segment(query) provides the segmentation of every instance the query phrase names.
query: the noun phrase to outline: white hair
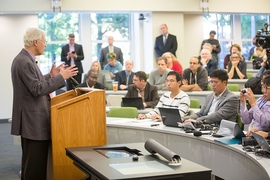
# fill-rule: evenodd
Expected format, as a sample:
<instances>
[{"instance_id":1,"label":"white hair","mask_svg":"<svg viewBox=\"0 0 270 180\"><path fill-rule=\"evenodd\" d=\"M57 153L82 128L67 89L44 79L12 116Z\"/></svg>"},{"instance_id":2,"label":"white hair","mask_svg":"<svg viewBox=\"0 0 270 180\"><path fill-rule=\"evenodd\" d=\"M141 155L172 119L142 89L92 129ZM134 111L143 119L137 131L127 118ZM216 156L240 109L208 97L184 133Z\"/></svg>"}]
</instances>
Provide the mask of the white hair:
<instances>
[{"instance_id":1,"label":"white hair","mask_svg":"<svg viewBox=\"0 0 270 180\"><path fill-rule=\"evenodd\" d=\"M41 40L43 36L46 37L46 35L45 31L42 30L38 28L28 28L26 31L26 32L23 39L24 43L24 46L31 46L33 45L33 41L36 40Z\"/></svg>"},{"instance_id":2,"label":"white hair","mask_svg":"<svg viewBox=\"0 0 270 180\"><path fill-rule=\"evenodd\" d=\"M212 53L213 47L210 43L206 43L203 45L203 49L207 49L209 48L211 54L211 51ZM207 47L208 47L208 48L207 48Z\"/></svg>"}]
</instances>

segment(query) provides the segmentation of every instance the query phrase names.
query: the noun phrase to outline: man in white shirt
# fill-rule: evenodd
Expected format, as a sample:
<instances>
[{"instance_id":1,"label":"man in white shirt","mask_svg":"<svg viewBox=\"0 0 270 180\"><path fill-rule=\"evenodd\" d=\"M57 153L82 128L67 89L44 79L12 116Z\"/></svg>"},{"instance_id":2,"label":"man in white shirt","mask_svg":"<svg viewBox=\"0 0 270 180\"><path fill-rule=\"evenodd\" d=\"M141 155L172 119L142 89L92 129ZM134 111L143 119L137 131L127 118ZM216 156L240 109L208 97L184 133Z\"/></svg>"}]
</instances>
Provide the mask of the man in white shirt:
<instances>
[{"instance_id":1,"label":"man in white shirt","mask_svg":"<svg viewBox=\"0 0 270 180\"><path fill-rule=\"evenodd\" d=\"M178 109L181 116L181 117L185 116L188 112L188 111L190 104L190 99L188 95L183 91L180 90L181 80L182 82L182 77L178 72L174 71L170 71L167 76L166 81L167 89L171 92L166 92L166 93L162 95L157 105L154 109L154 110L146 114L140 114L138 115L138 119L143 119L147 118L162 120L160 113L158 108L161 107Z\"/></svg>"}]
</instances>

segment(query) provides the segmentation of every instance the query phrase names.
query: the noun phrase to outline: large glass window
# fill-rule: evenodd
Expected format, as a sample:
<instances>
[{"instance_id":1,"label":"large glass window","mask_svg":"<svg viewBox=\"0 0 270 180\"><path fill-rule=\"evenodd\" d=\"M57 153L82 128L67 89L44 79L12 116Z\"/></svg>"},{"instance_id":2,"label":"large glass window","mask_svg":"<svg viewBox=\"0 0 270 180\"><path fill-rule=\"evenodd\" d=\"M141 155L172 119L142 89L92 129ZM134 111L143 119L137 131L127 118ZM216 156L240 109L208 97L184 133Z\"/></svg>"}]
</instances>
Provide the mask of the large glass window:
<instances>
[{"instance_id":1,"label":"large glass window","mask_svg":"<svg viewBox=\"0 0 270 180\"><path fill-rule=\"evenodd\" d=\"M219 60L218 64L219 68L223 68L224 57L229 53L229 50L232 43L233 33L232 29L233 25L232 20L232 16L229 14L205 14L204 17L204 39L208 39L209 37L209 33L211 30L215 30L217 34L216 33L215 39L218 39L220 43L221 51L218 56L219 56Z\"/></svg>"},{"instance_id":2,"label":"large glass window","mask_svg":"<svg viewBox=\"0 0 270 180\"><path fill-rule=\"evenodd\" d=\"M43 74L44 73L48 73L50 70L52 63L52 62L57 61L55 62L60 63L61 59L61 49L63 45L67 43L68 35L72 33L75 34L76 40L77 41L79 41L80 37L79 13L66 13L68 14L60 13L48 13L46 14L39 14L38 19L39 17L39 28L44 30L46 32L47 38L46 36L47 44L47 45L43 55L41 56L40 57L40 68Z\"/></svg>"},{"instance_id":3,"label":"large glass window","mask_svg":"<svg viewBox=\"0 0 270 180\"><path fill-rule=\"evenodd\" d=\"M99 13L91 13L91 30L92 52L92 58L94 59L98 59L99 57L100 49L105 47L109 45L108 44L107 40L108 36L113 36L114 38L114 45L120 48L121 48L125 60L130 58L130 44L131 38L130 34L131 30L130 25L131 18L129 13L113 13L109 14Z\"/></svg>"}]
</instances>

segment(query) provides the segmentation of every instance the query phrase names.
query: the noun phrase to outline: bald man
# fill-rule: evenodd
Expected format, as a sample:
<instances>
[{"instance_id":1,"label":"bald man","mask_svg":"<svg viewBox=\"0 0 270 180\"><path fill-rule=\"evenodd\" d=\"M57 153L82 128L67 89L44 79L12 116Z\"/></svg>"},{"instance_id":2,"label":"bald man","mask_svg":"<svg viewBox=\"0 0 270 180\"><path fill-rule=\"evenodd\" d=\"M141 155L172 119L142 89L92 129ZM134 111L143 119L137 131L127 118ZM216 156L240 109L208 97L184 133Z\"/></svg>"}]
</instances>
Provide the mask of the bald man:
<instances>
[{"instance_id":1,"label":"bald man","mask_svg":"<svg viewBox=\"0 0 270 180\"><path fill-rule=\"evenodd\" d=\"M110 52L115 53L116 55L116 60L120 62L123 66L124 59L123 61L123 54L120 48L113 45L114 41L114 40L113 36L109 36L108 39L108 46L104 48L103 48L100 50L99 61L102 69L104 69L104 67L107 63L107 60L106 55Z\"/></svg>"}]
</instances>

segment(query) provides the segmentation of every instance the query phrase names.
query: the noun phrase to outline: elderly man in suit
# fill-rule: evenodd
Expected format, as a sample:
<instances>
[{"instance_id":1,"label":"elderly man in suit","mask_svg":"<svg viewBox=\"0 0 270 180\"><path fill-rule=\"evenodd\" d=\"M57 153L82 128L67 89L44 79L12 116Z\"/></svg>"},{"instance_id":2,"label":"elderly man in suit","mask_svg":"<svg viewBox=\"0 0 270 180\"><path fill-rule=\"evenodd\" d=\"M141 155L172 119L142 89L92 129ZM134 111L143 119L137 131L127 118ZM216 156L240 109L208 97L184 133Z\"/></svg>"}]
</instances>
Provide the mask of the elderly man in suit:
<instances>
[{"instance_id":1,"label":"elderly man in suit","mask_svg":"<svg viewBox=\"0 0 270 180\"><path fill-rule=\"evenodd\" d=\"M165 52L170 52L174 55L176 56L177 45L178 47L176 36L173 35L168 33L168 28L166 24L162 24L160 27L161 33L161 35L157 37L156 36L155 45L154 49L157 57L161 57Z\"/></svg>"},{"instance_id":2,"label":"elderly man in suit","mask_svg":"<svg viewBox=\"0 0 270 180\"><path fill-rule=\"evenodd\" d=\"M143 104L145 108L154 108L157 104L159 100L159 96L158 94L157 87L152 85L147 82L146 73L142 71L137 71L139 72L134 73L133 80L133 85L131 85L128 87L128 91L125 97L142 97L143 101Z\"/></svg>"},{"instance_id":3,"label":"elderly man in suit","mask_svg":"<svg viewBox=\"0 0 270 180\"><path fill-rule=\"evenodd\" d=\"M132 70L134 66L134 64L132 60L127 60L125 63L125 70L121 71L117 73L116 74L114 80L118 82L118 89L121 90L127 90L128 86L129 85L133 83L132 81L133 81L134 72L132 72Z\"/></svg>"},{"instance_id":4,"label":"elderly man in suit","mask_svg":"<svg viewBox=\"0 0 270 180\"><path fill-rule=\"evenodd\" d=\"M51 70L48 74L44 75L41 72L36 62L35 56L43 54L46 44L46 36L45 32L37 28L29 28L24 35L24 47L18 55L14 59L12 63L11 70L13 89L13 106L12 117L11 134L21 136L22 156L21 179L27 180L28 179L33 179L46 180L47 168L47 161L49 149L51 141L50 112L50 93L64 86L65 86L65 80L77 74L78 70L74 65L67 67L62 64L56 68L53 64Z\"/></svg>"},{"instance_id":5,"label":"elderly man in suit","mask_svg":"<svg viewBox=\"0 0 270 180\"><path fill-rule=\"evenodd\" d=\"M223 119L229 120L235 122L239 106L239 101L236 95L231 92L227 89L227 85L228 79L227 71L223 70L214 70L210 75L210 82L212 86L213 90L213 93L210 93L206 98L206 102L198 113L192 114L194 115L184 117L183 120L185 122L204 123L211 124L215 123L216 124L220 124L220 121Z\"/></svg>"},{"instance_id":6,"label":"elderly man in suit","mask_svg":"<svg viewBox=\"0 0 270 180\"><path fill-rule=\"evenodd\" d=\"M123 66L124 59L123 61L123 54L120 48L113 45L114 39L112 36L109 36L108 39L108 43L109 45L107 47L103 48L100 50L99 61L102 69L104 69L104 67L107 63L107 59L106 57L108 53L115 53L116 55L116 60L120 62Z\"/></svg>"},{"instance_id":7,"label":"elderly man in suit","mask_svg":"<svg viewBox=\"0 0 270 180\"><path fill-rule=\"evenodd\" d=\"M81 84L80 84L76 86L77 88L81 87L85 87L99 89L106 89L104 85L98 82L97 83L99 72L97 71L92 69L90 70L89 71L86 77L86 81Z\"/></svg>"},{"instance_id":8,"label":"elderly man in suit","mask_svg":"<svg viewBox=\"0 0 270 180\"><path fill-rule=\"evenodd\" d=\"M69 44L64 45L62 48L61 57L61 61L65 62L68 66L75 65L78 69L78 73L76 76L72 77L80 84L82 80L83 67L81 62L84 58L83 48L82 45L76 44L75 41L75 35L73 34L69 34ZM73 89L72 86L72 82L71 82L68 80L66 81L67 85L67 91Z\"/></svg>"}]
</instances>

